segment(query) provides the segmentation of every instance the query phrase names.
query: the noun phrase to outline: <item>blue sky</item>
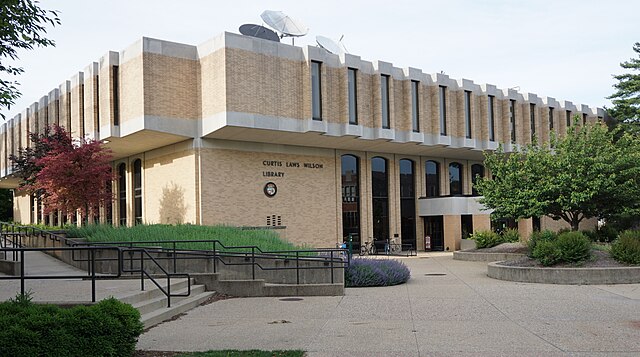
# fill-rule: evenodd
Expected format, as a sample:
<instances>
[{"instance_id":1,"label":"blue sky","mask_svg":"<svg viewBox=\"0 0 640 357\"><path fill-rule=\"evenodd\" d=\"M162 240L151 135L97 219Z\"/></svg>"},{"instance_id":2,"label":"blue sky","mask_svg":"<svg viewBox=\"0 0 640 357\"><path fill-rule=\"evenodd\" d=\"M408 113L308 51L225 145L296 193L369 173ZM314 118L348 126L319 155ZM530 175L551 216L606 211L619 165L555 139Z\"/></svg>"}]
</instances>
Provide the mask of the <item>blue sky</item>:
<instances>
[{"instance_id":1,"label":"blue sky","mask_svg":"<svg viewBox=\"0 0 640 357\"><path fill-rule=\"evenodd\" d=\"M10 118L110 50L120 51L143 36L197 45L224 31L237 32L242 23L261 23L260 13L266 9L283 11L307 24L310 29L309 35L296 40L296 45L315 45L315 35L337 38L344 34L344 42L349 52L370 61L379 60L390 62L399 67L414 67L430 73L443 71L454 79L467 78L479 84L488 83L502 88L519 87L521 92L529 92L592 106L611 105L606 97L613 93L613 74L623 73L619 63L633 57L632 44L640 41L640 1L545 0L513 1L502 0L392 1L264 1L144 0L80 1L42 0L43 7L60 11L62 25L49 30L49 37L56 41L56 47L22 52L20 63L27 72L18 78L23 95L10 110L1 110Z\"/></svg>"}]
</instances>

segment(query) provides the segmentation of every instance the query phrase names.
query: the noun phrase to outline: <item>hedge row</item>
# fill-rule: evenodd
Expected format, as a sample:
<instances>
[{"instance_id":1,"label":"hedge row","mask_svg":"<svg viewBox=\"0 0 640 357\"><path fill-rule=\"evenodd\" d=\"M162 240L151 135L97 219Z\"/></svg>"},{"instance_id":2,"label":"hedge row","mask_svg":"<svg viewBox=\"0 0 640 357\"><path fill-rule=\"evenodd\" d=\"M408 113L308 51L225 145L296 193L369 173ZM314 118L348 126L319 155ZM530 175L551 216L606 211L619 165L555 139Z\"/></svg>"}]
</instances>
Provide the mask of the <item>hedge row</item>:
<instances>
[{"instance_id":1,"label":"hedge row","mask_svg":"<svg viewBox=\"0 0 640 357\"><path fill-rule=\"evenodd\" d=\"M137 339L143 330L139 312L130 305L124 304L113 298L107 299L91 306L78 306L66 309L53 305L44 305L32 303L29 296L19 296L15 299L0 303L0 356L12 356L16 357L31 356L132 356L135 350Z\"/></svg>"}]
</instances>

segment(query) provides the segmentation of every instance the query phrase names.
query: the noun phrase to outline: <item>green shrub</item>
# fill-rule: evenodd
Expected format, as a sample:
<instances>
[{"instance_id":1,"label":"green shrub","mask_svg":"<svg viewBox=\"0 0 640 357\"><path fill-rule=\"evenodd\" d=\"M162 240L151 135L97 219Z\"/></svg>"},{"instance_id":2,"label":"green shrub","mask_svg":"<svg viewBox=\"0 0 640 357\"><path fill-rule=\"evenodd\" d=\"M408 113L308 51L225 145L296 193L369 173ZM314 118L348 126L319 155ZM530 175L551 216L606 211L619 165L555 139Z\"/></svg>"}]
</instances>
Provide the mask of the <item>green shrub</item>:
<instances>
[{"instance_id":1,"label":"green shrub","mask_svg":"<svg viewBox=\"0 0 640 357\"><path fill-rule=\"evenodd\" d=\"M616 260L620 262L629 264L640 265L640 231L626 231L621 233L619 237L611 246L611 256Z\"/></svg>"},{"instance_id":2,"label":"green shrub","mask_svg":"<svg viewBox=\"0 0 640 357\"><path fill-rule=\"evenodd\" d=\"M561 259L561 252L556 245L554 241L548 240L540 240L535 246L532 253L533 258L539 261L542 265L546 266L550 266L558 263Z\"/></svg>"},{"instance_id":3,"label":"green shrub","mask_svg":"<svg viewBox=\"0 0 640 357\"><path fill-rule=\"evenodd\" d=\"M507 243L514 243L519 241L520 237L519 233L517 229L509 228L504 230L501 234L502 238L502 243L506 242Z\"/></svg>"},{"instance_id":4,"label":"green shrub","mask_svg":"<svg viewBox=\"0 0 640 357\"><path fill-rule=\"evenodd\" d=\"M557 234L549 230L545 230L541 231L534 231L531 235L528 242L529 256L534 257L533 253L537 244L543 241L547 241L551 242L556 240Z\"/></svg>"},{"instance_id":5,"label":"green shrub","mask_svg":"<svg viewBox=\"0 0 640 357\"><path fill-rule=\"evenodd\" d=\"M598 242L599 236L598 238L597 230L582 230L581 233L585 236L591 241L594 242Z\"/></svg>"},{"instance_id":6,"label":"green shrub","mask_svg":"<svg viewBox=\"0 0 640 357\"><path fill-rule=\"evenodd\" d=\"M124 304L113 298L104 300L92 306L79 306L68 309L63 309L56 306L34 304L26 297L19 297L14 300L0 303L0 355L5 356L113 356L132 356L135 351L137 339L143 330L139 312L129 305Z\"/></svg>"},{"instance_id":7,"label":"green shrub","mask_svg":"<svg viewBox=\"0 0 640 357\"><path fill-rule=\"evenodd\" d=\"M469 238L475 240L477 249L484 248L489 248L503 243L503 238L498 234L494 232L490 231L477 231L472 234Z\"/></svg>"},{"instance_id":8,"label":"green shrub","mask_svg":"<svg viewBox=\"0 0 640 357\"><path fill-rule=\"evenodd\" d=\"M592 242L609 243L614 241L618 236L619 232L614 228L608 225L605 225L592 231L582 231L583 234L589 238Z\"/></svg>"},{"instance_id":9,"label":"green shrub","mask_svg":"<svg viewBox=\"0 0 640 357\"><path fill-rule=\"evenodd\" d=\"M619 232L614 228L609 225L605 225L595 230L596 236L596 241L601 242L610 243L608 242L613 242L618 236L620 232Z\"/></svg>"},{"instance_id":10,"label":"green shrub","mask_svg":"<svg viewBox=\"0 0 640 357\"><path fill-rule=\"evenodd\" d=\"M570 263L577 263L585 261L589 259L591 255L591 242L585 235L580 232L575 231L573 232L567 232L559 235L555 242L556 247L560 250L562 261Z\"/></svg>"}]
</instances>

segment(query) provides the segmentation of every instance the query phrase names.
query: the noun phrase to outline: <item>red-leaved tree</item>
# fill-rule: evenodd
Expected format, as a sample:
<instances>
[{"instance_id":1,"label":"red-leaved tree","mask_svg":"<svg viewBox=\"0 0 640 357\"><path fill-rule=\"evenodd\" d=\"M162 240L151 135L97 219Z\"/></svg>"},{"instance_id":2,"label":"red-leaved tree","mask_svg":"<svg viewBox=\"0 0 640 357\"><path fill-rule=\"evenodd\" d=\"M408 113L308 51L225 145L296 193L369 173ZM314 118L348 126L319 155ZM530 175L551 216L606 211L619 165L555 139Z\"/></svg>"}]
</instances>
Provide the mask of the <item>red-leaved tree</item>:
<instances>
[{"instance_id":1,"label":"red-leaved tree","mask_svg":"<svg viewBox=\"0 0 640 357\"><path fill-rule=\"evenodd\" d=\"M98 141L83 138L75 143L63 127L55 126L54 131L55 135L43 138L45 146L49 148L48 152L35 160L35 164L41 169L35 174L35 180L24 187L33 192L40 190L44 193L43 198L44 213L60 210L66 212L72 212L79 211L84 222L89 213L97 214L99 208L112 200L112 195L106 184L113 180L111 165L111 152Z\"/></svg>"}]
</instances>

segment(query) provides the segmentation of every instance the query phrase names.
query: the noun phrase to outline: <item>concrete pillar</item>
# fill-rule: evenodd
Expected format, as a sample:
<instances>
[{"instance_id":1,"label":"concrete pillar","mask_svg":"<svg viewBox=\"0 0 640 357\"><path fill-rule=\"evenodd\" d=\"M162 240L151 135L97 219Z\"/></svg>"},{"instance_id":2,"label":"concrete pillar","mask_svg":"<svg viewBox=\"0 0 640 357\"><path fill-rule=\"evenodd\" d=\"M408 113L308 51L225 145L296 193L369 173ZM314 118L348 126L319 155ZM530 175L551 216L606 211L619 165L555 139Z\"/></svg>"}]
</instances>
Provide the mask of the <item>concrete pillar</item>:
<instances>
[{"instance_id":1,"label":"concrete pillar","mask_svg":"<svg viewBox=\"0 0 640 357\"><path fill-rule=\"evenodd\" d=\"M488 214L484 215L473 215L472 218L473 230L474 232L479 231L490 231L491 229L491 223L490 216L491 215Z\"/></svg>"},{"instance_id":2,"label":"concrete pillar","mask_svg":"<svg viewBox=\"0 0 640 357\"><path fill-rule=\"evenodd\" d=\"M533 223L531 218L527 218L529 219L524 219L518 220L518 229L520 236L523 240L528 240L528 239L533 231Z\"/></svg>"}]
</instances>

